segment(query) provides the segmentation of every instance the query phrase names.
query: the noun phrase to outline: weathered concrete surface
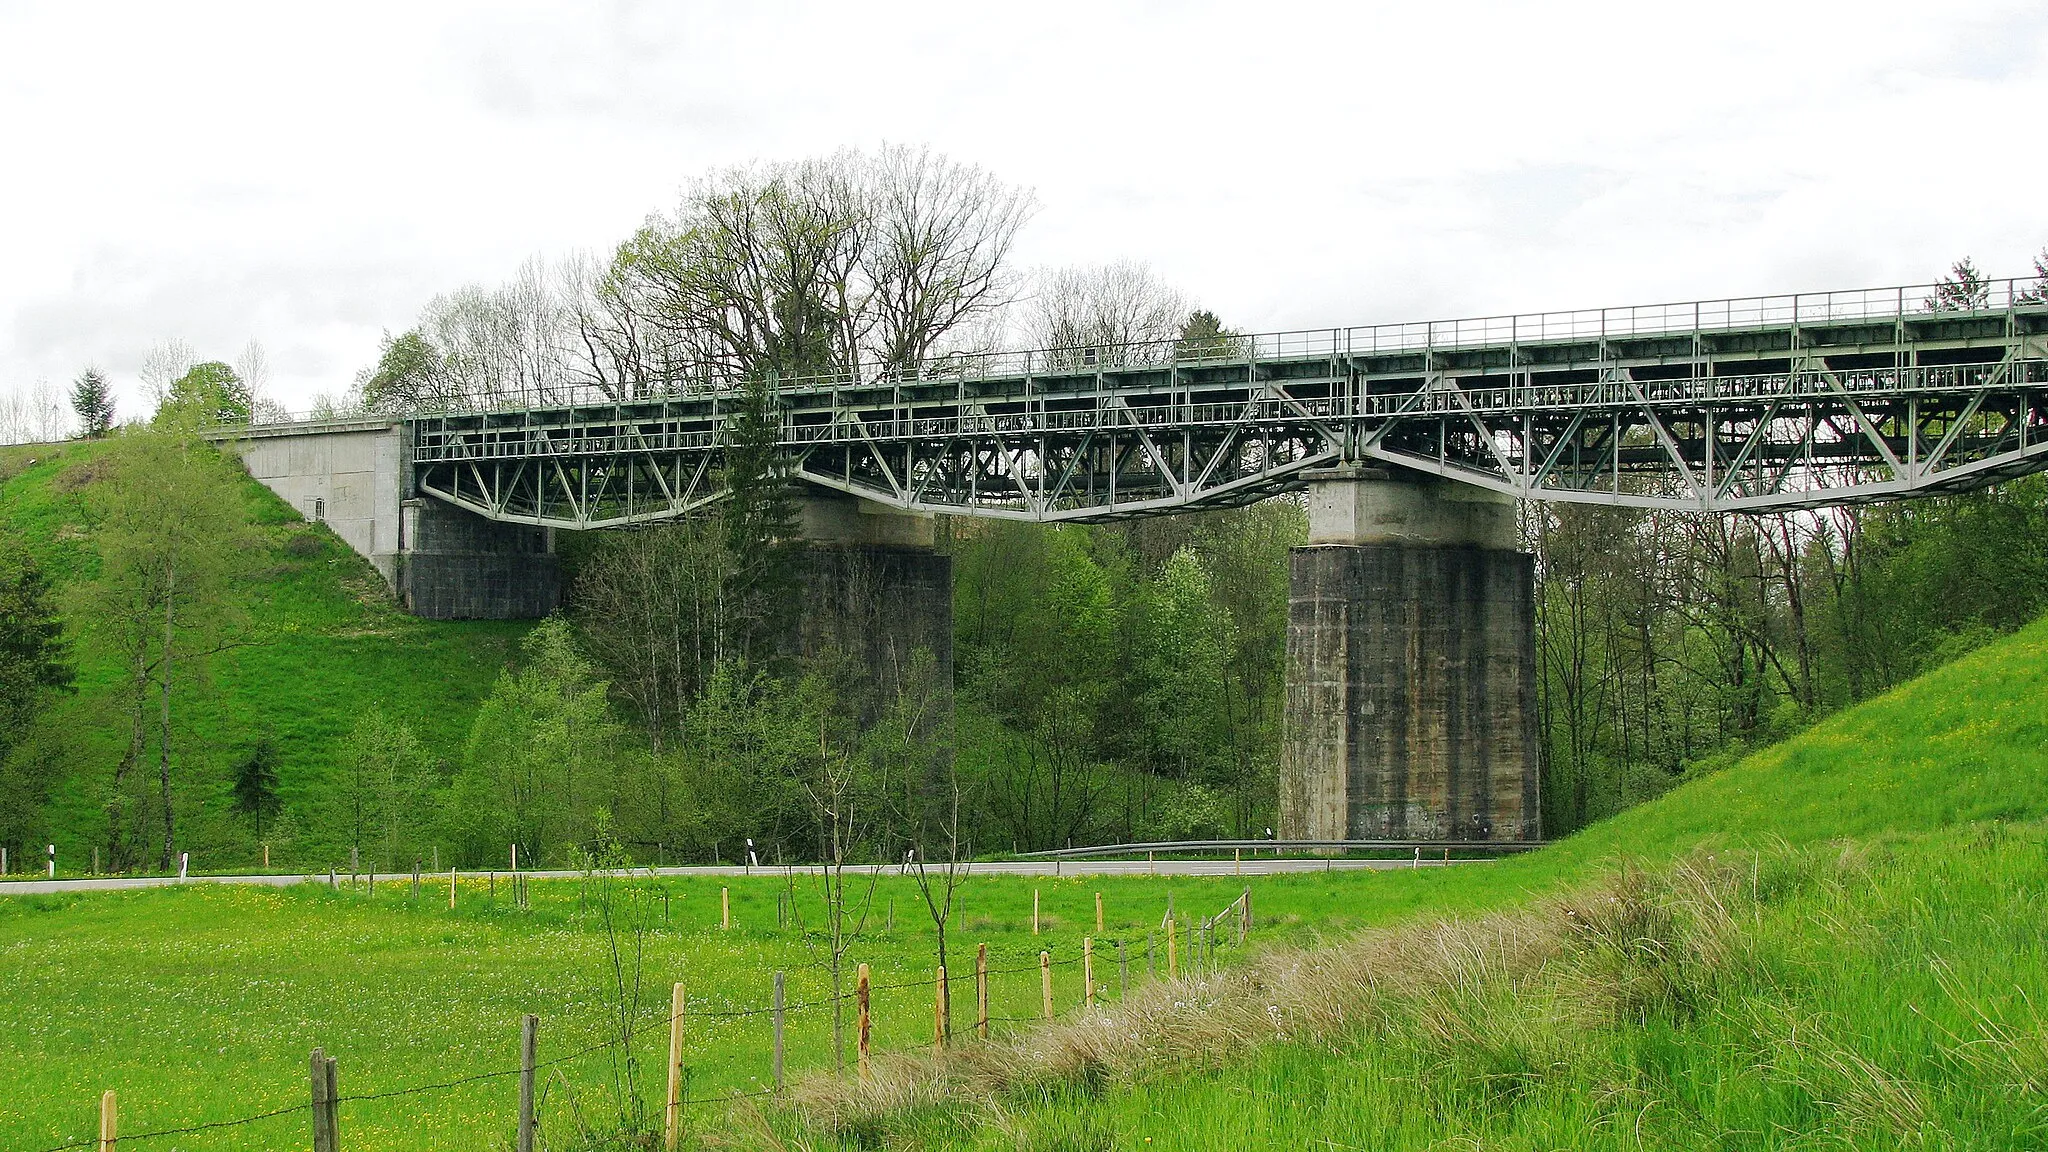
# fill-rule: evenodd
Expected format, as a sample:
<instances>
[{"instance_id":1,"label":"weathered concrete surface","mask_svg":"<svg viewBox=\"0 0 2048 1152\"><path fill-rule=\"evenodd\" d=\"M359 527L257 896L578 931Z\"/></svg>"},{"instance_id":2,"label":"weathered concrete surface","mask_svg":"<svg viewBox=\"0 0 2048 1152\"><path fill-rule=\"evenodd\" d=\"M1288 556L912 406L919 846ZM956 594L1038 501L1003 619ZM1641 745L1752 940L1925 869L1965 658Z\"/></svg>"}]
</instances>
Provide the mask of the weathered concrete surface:
<instances>
[{"instance_id":1,"label":"weathered concrete surface","mask_svg":"<svg viewBox=\"0 0 2048 1152\"><path fill-rule=\"evenodd\" d=\"M1403 544L1423 546L1465 545L1512 550L1518 546L1516 506L1511 498L1473 486L1410 474L1397 476L1385 470L1357 465L1306 472L1310 544Z\"/></svg>"},{"instance_id":2,"label":"weathered concrete surface","mask_svg":"<svg viewBox=\"0 0 2048 1152\"><path fill-rule=\"evenodd\" d=\"M800 538L812 544L877 546L887 548L932 548L935 542L935 515L905 512L847 494L807 485L800 486L795 500Z\"/></svg>"},{"instance_id":3,"label":"weathered concrete surface","mask_svg":"<svg viewBox=\"0 0 2048 1152\"><path fill-rule=\"evenodd\" d=\"M800 655L815 656L836 650L857 662L884 700L916 687L918 676L925 676L950 708L952 676L952 612L951 557L928 548L821 544L805 549L793 643Z\"/></svg>"},{"instance_id":4,"label":"weathered concrete surface","mask_svg":"<svg viewBox=\"0 0 2048 1152\"><path fill-rule=\"evenodd\" d=\"M355 551L369 559L388 583L396 584L397 559L400 549L400 505L404 456L403 424L383 419L331 422L314 430L285 430L260 426L238 433L242 458L250 474L311 521L324 522Z\"/></svg>"},{"instance_id":5,"label":"weathered concrete surface","mask_svg":"<svg viewBox=\"0 0 2048 1152\"><path fill-rule=\"evenodd\" d=\"M544 617L560 604L560 571L548 529L494 522L436 500L406 497L410 487L403 422L380 418L331 421L315 425L256 427L235 433L247 470L309 520L324 522L348 545L371 562L411 613L435 619L519 619Z\"/></svg>"},{"instance_id":6,"label":"weathered concrete surface","mask_svg":"<svg viewBox=\"0 0 2048 1152\"><path fill-rule=\"evenodd\" d=\"M433 619L529 619L545 617L559 605L562 591L559 561L553 552L551 530L534 526L495 522L435 499L420 497L403 502L402 550L396 587L402 603L412 614Z\"/></svg>"},{"instance_id":7,"label":"weathered concrete surface","mask_svg":"<svg viewBox=\"0 0 2048 1152\"><path fill-rule=\"evenodd\" d=\"M800 485L795 499L799 532L806 545L798 595L799 609L787 642L799 655L816 656L835 650L853 659L870 676L879 703L916 686L914 677L924 675L941 693L938 701L950 713L952 672L951 558L934 550L935 518L929 514L906 513L850 495L809 485ZM920 664L918 653L927 653L927 662Z\"/></svg>"},{"instance_id":8,"label":"weathered concrete surface","mask_svg":"<svg viewBox=\"0 0 2048 1152\"><path fill-rule=\"evenodd\" d=\"M1282 838L1518 840L1539 838L1532 558L1509 547L1513 540L1513 506L1469 498L1458 486L1405 482L1369 472L1327 475L1311 490L1311 539L1327 541L1293 550L1287 645L1287 693L1279 787Z\"/></svg>"}]
</instances>

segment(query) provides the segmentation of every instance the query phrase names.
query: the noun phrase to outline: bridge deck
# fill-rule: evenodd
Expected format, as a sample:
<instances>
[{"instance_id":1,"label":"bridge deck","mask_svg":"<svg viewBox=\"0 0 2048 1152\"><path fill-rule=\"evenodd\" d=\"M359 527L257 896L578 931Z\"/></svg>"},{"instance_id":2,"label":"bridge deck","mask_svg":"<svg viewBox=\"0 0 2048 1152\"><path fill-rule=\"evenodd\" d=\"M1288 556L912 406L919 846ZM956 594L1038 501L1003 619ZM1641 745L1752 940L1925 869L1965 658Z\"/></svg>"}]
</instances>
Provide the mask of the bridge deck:
<instances>
[{"instance_id":1,"label":"bridge deck","mask_svg":"<svg viewBox=\"0 0 2048 1152\"><path fill-rule=\"evenodd\" d=\"M1005 353L928 361L907 378L831 377L780 382L784 443L804 480L907 509L1047 520L1098 520L1252 501L1301 484L1303 471L1343 461L1369 461L1432 473L1525 498L1710 509L1760 509L1848 503L1971 487L2048 467L2048 308L2038 283L2001 282L1965 307L1933 307L1930 289L1900 288L1227 338L1204 356L1166 345ZM578 528L673 518L721 497L717 479L737 387L693 387L650 398L565 397L569 402L410 418L411 460L419 489L496 519Z\"/></svg>"}]
</instances>

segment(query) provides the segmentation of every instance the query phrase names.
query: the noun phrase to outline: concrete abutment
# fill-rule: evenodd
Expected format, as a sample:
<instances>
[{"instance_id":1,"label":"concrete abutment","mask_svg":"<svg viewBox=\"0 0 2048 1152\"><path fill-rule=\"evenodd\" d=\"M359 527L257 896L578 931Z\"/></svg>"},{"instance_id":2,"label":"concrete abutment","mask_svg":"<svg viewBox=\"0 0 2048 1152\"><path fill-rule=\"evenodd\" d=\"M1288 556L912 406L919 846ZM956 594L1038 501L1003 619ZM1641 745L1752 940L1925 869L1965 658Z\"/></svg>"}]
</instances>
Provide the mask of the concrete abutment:
<instances>
[{"instance_id":1,"label":"concrete abutment","mask_svg":"<svg viewBox=\"0 0 2048 1152\"><path fill-rule=\"evenodd\" d=\"M1508 841L1539 838L1538 741L1535 725L1534 561L1519 549L1513 502L1467 485L1355 467L1309 473L1310 543L1292 553L1287 655L1287 690L1279 786L1283 838L1460 841Z\"/></svg>"}]
</instances>

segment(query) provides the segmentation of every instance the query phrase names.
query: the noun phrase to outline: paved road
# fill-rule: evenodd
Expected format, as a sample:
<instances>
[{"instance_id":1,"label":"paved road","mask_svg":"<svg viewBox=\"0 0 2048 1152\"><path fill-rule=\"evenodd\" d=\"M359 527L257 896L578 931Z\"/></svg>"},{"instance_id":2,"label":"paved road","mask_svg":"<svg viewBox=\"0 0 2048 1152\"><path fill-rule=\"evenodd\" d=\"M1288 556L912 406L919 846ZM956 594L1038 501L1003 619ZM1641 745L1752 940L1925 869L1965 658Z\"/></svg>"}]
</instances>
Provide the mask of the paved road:
<instances>
[{"instance_id":1,"label":"paved road","mask_svg":"<svg viewBox=\"0 0 2048 1152\"><path fill-rule=\"evenodd\" d=\"M976 875L1067 877L1096 876L1256 876L1337 871L1404 869L1419 866L1412 860L1378 859L1292 859L1252 858L1237 862L1226 860L1106 860L994 862L965 864L964 871ZM311 875L194 875L185 880L154 876L77 879L0 881L0 896L95 890L126 890L190 884L234 884L278 886L328 882L328 874ZM781 868L729 866L681 866L642 870L664 876L705 877L777 876L786 871ZM525 871L526 876L544 879L568 879L582 875L574 870ZM901 872L897 865L863 865L848 868L854 872ZM797 875L816 875L820 867L811 865L787 868ZM1420 867L1444 867L1445 861L1423 859ZM463 877L482 878L491 872L461 872ZM1451 860L1449 864L1480 864L1487 860ZM400 875L382 874L385 879L399 879Z\"/></svg>"}]
</instances>

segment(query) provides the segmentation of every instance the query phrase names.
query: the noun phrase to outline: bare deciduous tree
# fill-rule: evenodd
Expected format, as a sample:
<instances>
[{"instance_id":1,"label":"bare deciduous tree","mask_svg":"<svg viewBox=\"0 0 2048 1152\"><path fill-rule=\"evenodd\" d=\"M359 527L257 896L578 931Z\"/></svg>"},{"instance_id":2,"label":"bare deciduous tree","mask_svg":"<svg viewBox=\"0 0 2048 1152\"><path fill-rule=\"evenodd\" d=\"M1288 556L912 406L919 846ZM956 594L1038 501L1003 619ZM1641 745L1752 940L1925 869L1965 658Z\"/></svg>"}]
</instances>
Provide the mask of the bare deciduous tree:
<instances>
[{"instance_id":1,"label":"bare deciduous tree","mask_svg":"<svg viewBox=\"0 0 2048 1152\"><path fill-rule=\"evenodd\" d=\"M883 367L900 372L941 350L945 338L982 317L996 313L1014 300L1016 284L1008 263L1017 232L1036 208L1030 192L1008 185L978 167L960 164L928 150L899 147L885 148L870 164L866 185L870 238L863 247L865 276L870 286L875 354Z\"/></svg>"},{"instance_id":2,"label":"bare deciduous tree","mask_svg":"<svg viewBox=\"0 0 2048 1152\"><path fill-rule=\"evenodd\" d=\"M153 405L161 406L170 395L172 385L186 374L197 360L196 354L188 343L179 338L169 338L154 346L144 357L139 375Z\"/></svg>"},{"instance_id":3,"label":"bare deciduous tree","mask_svg":"<svg viewBox=\"0 0 2048 1152\"><path fill-rule=\"evenodd\" d=\"M1044 275L1025 319L1026 337L1036 347L1051 351L1058 362L1071 366L1112 366L1161 360L1181 336L1190 312L1189 300L1141 263L1123 261L1099 266L1059 269Z\"/></svg>"}]
</instances>

